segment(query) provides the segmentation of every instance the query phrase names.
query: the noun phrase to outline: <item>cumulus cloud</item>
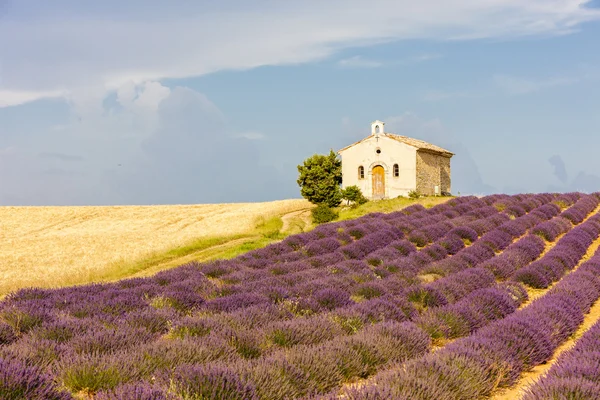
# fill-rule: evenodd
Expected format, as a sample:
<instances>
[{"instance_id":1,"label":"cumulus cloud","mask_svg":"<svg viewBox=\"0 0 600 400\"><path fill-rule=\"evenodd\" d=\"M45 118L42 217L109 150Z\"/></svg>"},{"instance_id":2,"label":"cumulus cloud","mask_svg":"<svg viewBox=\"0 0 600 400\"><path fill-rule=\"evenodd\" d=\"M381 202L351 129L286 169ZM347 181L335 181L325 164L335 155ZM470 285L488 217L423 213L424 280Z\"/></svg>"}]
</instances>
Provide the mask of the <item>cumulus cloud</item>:
<instances>
[{"instance_id":1,"label":"cumulus cloud","mask_svg":"<svg viewBox=\"0 0 600 400\"><path fill-rule=\"evenodd\" d=\"M349 0L286 2L259 0L250 3L233 0L221 2L184 2L175 7L160 0L132 0L125 3L112 0L91 3L60 0L46 3L32 0L11 3L5 12L0 29L0 46L3 50L0 77L0 106L16 105L41 98L62 96L91 87L98 87L106 91L116 90L131 81L136 84L164 79L198 76L220 70L253 68L259 66L303 63L323 59L342 49L402 39L462 40L488 38L510 38L535 35L559 35L573 32L584 22L600 19L600 10L586 7L589 1L573 0L532 0L528 1L502 0L487 2L469 0L425 1ZM365 21L365 15L370 15L377 9L377 18ZM511 87L516 85L500 77L501 84Z\"/></svg>"},{"instance_id":2,"label":"cumulus cloud","mask_svg":"<svg viewBox=\"0 0 600 400\"><path fill-rule=\"evenodd\" d=\"M148 82L138 86L128 86L118 90L113 102L104 102L99 113L76 114L74 119L49 135L33 134L36 140L32 142L30 137L18 136L14 145L4 147L0 136L0 205L55 205L213 203L240 201L261 201L290 197L290 189L295 180L285 177L273 167L262 164L260 158L261 134L254 132L238 134L231 130L222 112L203 94L185 87L165 88L159 84Z\"/></svg>"}]
</instances>

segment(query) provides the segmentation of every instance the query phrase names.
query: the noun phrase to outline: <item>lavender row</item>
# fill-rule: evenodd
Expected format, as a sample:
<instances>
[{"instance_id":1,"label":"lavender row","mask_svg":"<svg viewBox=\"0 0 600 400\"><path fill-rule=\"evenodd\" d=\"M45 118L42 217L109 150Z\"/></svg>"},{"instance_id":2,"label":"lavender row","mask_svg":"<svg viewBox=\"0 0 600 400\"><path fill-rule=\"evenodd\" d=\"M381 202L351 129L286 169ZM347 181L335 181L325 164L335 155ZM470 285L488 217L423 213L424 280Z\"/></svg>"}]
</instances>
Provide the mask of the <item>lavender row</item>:
<instances>
[{"instance_id":1,"label":"lavender row","mask_svg":"<svg viewBox=\"0 0 600 400\"><path fill-rule=\"evenodd\" d=\"M314 266L320 266L337 262L346 259L363 259L369 254L389 244L394 240L399 240L404 236L404 232L413 228L405 226L409 218L413 218L417 214L426 213L426 216L414 220L422 226L450 224L450 218L441 214L439 210L433 216L427 210L408 215L400 212L393 218L384 218L380 216L363 217L363 222L357 225L354 221L324 225L308 233L291 236L282 242L247 254L234 260L221 262L215 267L207 266L206 273L211 274L215 273L211 269L216 269L219 276L225 276L235 271L235 275L230 279L226 277L229 281L236 280L245 282L263 279L269 276L268 272L287 269L287 264L291 262L306 262ZM476 198L468 198L457 204L456 208L460 207L464 210L474 210L486 205ZM476 215L469 218L475 219Z\"/></svg>"},{"instance_id":2,"label":"lavender row","mask_svg":"<svg viewBox=\"0 0 600 400\"><path fill-rule=\"evenodd\" d=\"M453 272L467 265L471 267L480 265L493 272L498 279L505 279L540 256L545 248L541 240L530 235L523 237L516 242L512 243L516 236L524 234L528 228L535 226L532 231L542 225L558 220L565 224L565 233L572 226L570 222L557 216L560 210L555 204L547 204L534 210L528 214L513 220L492 231L478 242L478 246L467 249L463 253L459 253L460 258L444 260L429 266L427 270L439 273L449 271ZM507 249L499 255L492 253L492 249ZM470 259L469 255L475 255L475 261ZM551 221L540 222L551 218ZM464 263L465 254L467 259ZM576 206L574 205L566 211Z\"/></svg>"},{"instance_id":3,"label":"lavender row","mask_svg":"<svg viewBox=\"0 0 600 400\"><path fill-rule=\"evenodd\" d=\"M384 399L388 398L403 399L472 399L485 397L498 387L507 387L513 385L522 373L548 360L559 345L575 332L593 303L600 297L600 251L595 256L562 280L544 296L532 302L529 306L485 327L468 337L455 341L435 353L404 364L403 369L379 375L376 385L370 385L359 390L349 391L349 399Z\"/></svg>"},{"instance_id":4,"label":"lavender row","mask_svg":"<svg viewBox=\"0 0 600 400\"><path fill-rule=\"evenodd\" d=\"M564 211L558 216L550 221L541 223L532 229L532 233L542 236L546 241L555 241L557 237L569 231L572 225L580 224L598 205L600 202L599 198L593 195L584 195L579 198L575 204Z\"/></svg>"},{"instance_id":5,"label":"lavender row","mask_svg":"<svg viewBox=\"0 0 600 400\"><path fill-rule=\"evenodd\" d=\"M559 209L556 205L547 204L535 209L528 214L506 222L492 230L485 235L475 244L456 253L453 257L429 265L422 271L426 273L435 273L439 275L447 275L468 268L474 267L489 260L494 260L497 255L496 251L500 251L506 249L510 246L515 247L527 248L532 247L526 251L532 255L541 247L537 243L541 241L529 238L522 238L513 245L513 241L526 233L528 229L540 222L551 218L559 213ZM536 258L542 253L538 253L534 258Z\"/></svg>"},{"instance_id":6,"label":"lavender row","mask_svg":"<svg viewBox=\"0 0 600 400\"><path fill-rule=\"evenodd\" d=\"M562 354L546 374L528 389L522 400L536 400L562 398L567 399L596 399L600 393L600 351L600 322L598 322L580 338L572 349ZM597 266L600 267L600 261Z\"/></svg>"},{"instance_id":7,"label":"lavender row","mask_svg":"<svg viewBox=\"0 0 600 400\"><path fill-rule=\"evenodd\" d=\"M529 264L541 256L545 249L545 244L543 239L539 236L530 234L510 245L506 250L481 264L480 266L492 272L496 279L503 280L507 279L517 270Z\"/></svg>"},{"instance_id":8,"label":"lavender row","mask_svg":"<svg viewBox=\"0 0 600 400\"><path fill-rule=\"evenodd\" d=\"M568 271L574 268L585 253L588 247L600 236L600 214L595 214L583 223L575 227L559 240L555 246L540 259L514 272L511 279L515 281L521 282L534 288L546 288L552 283L557 281Z\"/></svg>"},{"instance_id":9,"label":"lavender row","mask_svg":"<svg viewBox=\"0 0 600 400\"><path fill-rule=\"evenodd\" d=\"M215 361L202 365L183 364L174 368L172 373L163 373L162 387L169 387L181 396L199 396L206 398L249 399L267 399L296 398L326 393L358 378L367 378L386 366L395 365L423 355L430 351L431 341L429 335L412 323L388 321L366 327L355 334L333 338L322 343L304 344L257 359L233 361L229 360ZM502 317L515 310L518 302L508 294L515 292L498 289L474 293L471 304L465 302L463 307L464 315L468 315L474 323L483 326L488 322ZM107 398L123 398L123 390L130 388L130 384L106 391ZM323 330L319 323L313 325L314 337L319 337ZM138 382L138 387L147 387L148 383ZM103 398L105 394L101 392L98 397Z\"/></svg>"},{"instance_id":10,"label":"lavender row","mask_svg":"<svg viewBox=\"0 0 600 400\"><path fill-rule=\"evenodd\" d=\"M541 255L545 248L543 240L537 236L529 235L525 236L513 243L513 237L507 232L514 231L517 226L524 228L533 226L536 222L543 218L551 218L559 213L559 208L552 204L547 204L532 211L531 213L512 220L486 235L478 243L482 246L466 249L455 259L449 259L434 263L428 267L427 271L440 272L440 264L454 271L461 267L452 266L464 261L465 253L476 256L469 260L469 268L440 279L427 286L430 291L440 292L448 302L452 303L459 300L474 290L490 287L495 283L495 278L506 278L510 272L519 269L535 260ZM492 253L493 248L505 249L501 254ZM512 233L516 235L524 232L520 230ZM504 238L494 241L490 238ZM567 248L568 243L564 243Z\"/></svg>"},{"instance_id":11,"label":"lavender row","mask_svg":"<svg viewBox=\"0 0 600 400\"><path fill-rule=\"evenodd\" d=\"M384 229L391 229L398 230L405 234L417 228L435 224L458 217L477 208L486 206L478 199L471 196L457 199L452 199L454 206L449 214L444 204L427 209L420 205L411 206L399 211L388 214L374 213L353 220L338 222L322 225L309 232L290 236L280 243L269 246L263 249L255 250L237 258L234 262L254 268L263 268L266 260L272 263L295 261L305 259L310 256L304 251L304 247L318 240L328 238L336 238L343 244L349 244L370 234L378 232Z\"/></svg>"}]
</instances>

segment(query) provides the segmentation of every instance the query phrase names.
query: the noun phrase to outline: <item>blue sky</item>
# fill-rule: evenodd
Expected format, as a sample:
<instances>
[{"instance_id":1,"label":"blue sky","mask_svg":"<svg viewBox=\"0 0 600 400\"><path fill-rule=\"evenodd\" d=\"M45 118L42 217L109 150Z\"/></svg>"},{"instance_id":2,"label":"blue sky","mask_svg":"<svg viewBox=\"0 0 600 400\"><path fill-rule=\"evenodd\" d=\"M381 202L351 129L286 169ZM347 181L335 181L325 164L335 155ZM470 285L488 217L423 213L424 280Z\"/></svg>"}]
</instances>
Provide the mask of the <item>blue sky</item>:
<instances>
[{"instance_id":1,"label":"blue sky","mask_svg":"<svg viewBox=\"0 0 600 400\"><path fill-rule=\"evenodd\" d=\"M453 193L469 194L600 190L600 9L600 1L562 0L423 0L419 2L396 0L258 1L187 1L131 0L127 2L0 0L0 205L155 204L260 201L299 197L296 165L310 155L339 149L369 134L371 120L385 120L387 131L430 141L457 153L453 160Z\"/></svg>"}]
</instances>

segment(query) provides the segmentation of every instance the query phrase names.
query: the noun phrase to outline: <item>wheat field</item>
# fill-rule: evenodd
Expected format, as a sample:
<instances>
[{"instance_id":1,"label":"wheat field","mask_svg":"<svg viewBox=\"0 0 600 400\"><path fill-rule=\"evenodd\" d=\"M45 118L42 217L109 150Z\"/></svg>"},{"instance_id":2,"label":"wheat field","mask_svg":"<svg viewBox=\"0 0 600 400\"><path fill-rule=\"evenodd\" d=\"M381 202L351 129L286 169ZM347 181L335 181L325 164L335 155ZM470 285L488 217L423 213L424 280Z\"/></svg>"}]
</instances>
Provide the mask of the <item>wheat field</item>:
<instances>
[{"instance_id":1,"label":"wheat field","mask_svg":"<svg viewBox=\"0 0 600 400\"><path fill-rule=\"evenodd\" d=\"M295 199L260 203L246 203L186 205L132 206L94 206L10 207L0 207L0 296L16 289L34 286L51 287L90 282L109 266L125 262L131 262L159 252L186 245L199 238L228 237L252 233L259 220L283 215L307 208L310 204L305 200Z\"/></svg>"}]
</instances>

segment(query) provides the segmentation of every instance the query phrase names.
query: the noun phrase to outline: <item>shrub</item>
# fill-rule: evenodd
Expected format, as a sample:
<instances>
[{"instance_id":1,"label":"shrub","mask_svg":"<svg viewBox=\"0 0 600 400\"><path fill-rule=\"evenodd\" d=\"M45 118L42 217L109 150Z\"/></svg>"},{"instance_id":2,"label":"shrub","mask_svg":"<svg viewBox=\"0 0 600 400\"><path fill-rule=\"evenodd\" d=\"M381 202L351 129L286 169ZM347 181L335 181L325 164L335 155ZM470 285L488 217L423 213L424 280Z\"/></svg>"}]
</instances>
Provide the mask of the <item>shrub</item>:
<instances>
[{"instance_id":1,"label":"shrub","mask_svg":"<svg viewBox=\"0 0 600 400\"><path fill-rule=\"evenodd\" d=\"M338 218L338 214L335 210L331 208L325 203L321 203L311 210L312 220L314 224L320 224L330 222Z\"/></svg>"},{"instance_id":2,"label":"shrub","mask_svg":"<svg viewBox=\"0 0 600 400\"><path fill-rule=\"evenodd\" d=\"M421 194L416 190L412 190L408 192L408 197L412 199L417 199L421 197Z\"/></svg>"},{"instance_id":3,"label":"shrub","mask_svg":"<svg viewBox=\"0 0 600 400\"><path fill-rule=\"evenodd\" d=\"M349 186L342 190L342 198L348 201L348 203L352 202L355 205L360 205L365 204L368 200L362 193L359 187L355 185Z\"/></svg>"}]
</instances>

